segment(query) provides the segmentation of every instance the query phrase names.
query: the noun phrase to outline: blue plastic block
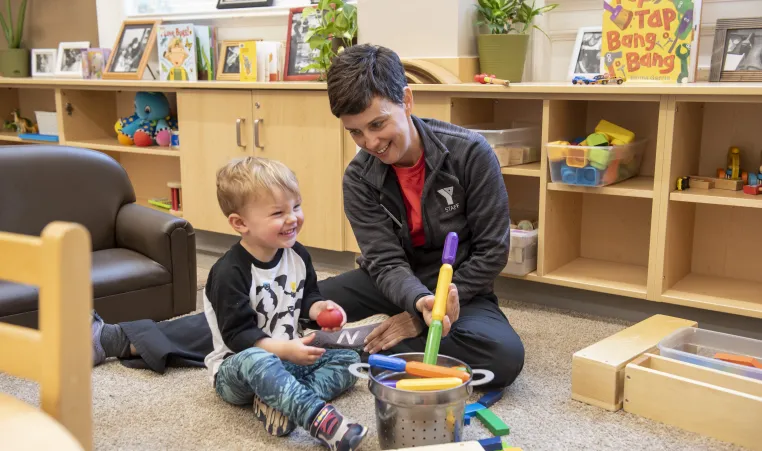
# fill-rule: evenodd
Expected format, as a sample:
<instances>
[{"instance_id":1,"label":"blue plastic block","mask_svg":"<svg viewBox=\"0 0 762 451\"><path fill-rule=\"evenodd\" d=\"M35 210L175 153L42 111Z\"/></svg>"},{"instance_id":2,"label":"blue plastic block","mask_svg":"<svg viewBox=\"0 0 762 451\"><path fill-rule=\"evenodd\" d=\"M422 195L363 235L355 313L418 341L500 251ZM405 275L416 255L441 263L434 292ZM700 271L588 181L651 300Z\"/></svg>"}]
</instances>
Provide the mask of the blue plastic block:
<instances>
[{"instance_id":1,"label":"blue plastic block","mask_svg":"<svg viewBox=\"0 0 762 451\"><path fill-rule=\"evenodd\" d=\"M578 170L576 183L579 185L588 186L596 186L600 184L601 176L601 171L591 166L587 166Z\"/></svg>"},{"instance_id":2,"label":"blue plastic block","mask_svg":"<svg viewBox=\"0 0 762 451\"><path fill-rule=\"evenodd\" d=\"M577 169L568 166L561 169L561 179L563 183L570 184L577 184Z\"/></svg>"},{"instance_id":3,"label":"blue plastic block","mask_svg":"<svg viewBox=\"0 0 762 451\"><path fill-rule=\"evenodd\" d=\"M393 371L400 372L404 372L406 367L406 361L400 358L386 356L379 354L372 354L368 359L368 364L373 367L377 367Z\"/></svg>"},{"instance_id":4,"label":"blue plastic block","mask_svg":"<svg viewBox=\"0 0 762 451\"><path fill-rule=\"evenodd\" d=\"M501 437L492 437L490 438L482 439L478 441L483 448L487 451L498 451L502 450L502 442Z\"/></svg>"},{"instance_id":5,"label":"blue plastic block","mask_svg":"<svg viewBox=\"0 0 762 451\"><path fill-rule=\"evenodd\" d=\"M478 403L475 403L469 404L465 406L465 415L469 415L473 416L477 411L487 408L485 406L477 402Z\"/></svg>"},{"instance_id":6,"label":"blue plastic block","mask_svg":"<svg viewBox=\"0 0 762 451\"><path fill-rule=\"evenodd\" d=\"M470 415L465 415L464 418L464 425L466 426L470 425L470 421L472 416Z\"/></svg>"},{"instance_id":7,"label":"blue plastic block","mask_svg":"<svg viewBox=\"0 0 762 451\"><path fill-rule=\"evenodd\" d=\"M495 390L497 391L492 391L485 394L476 402L488 408L490 407L502 398L504 394L504 390Z\"/></svg>"},{"instance_id":8,"label":"blue plastic block","mask_svg":"<svg viewBox=\"0 0 762 451\"><path fill-rule=\"evenodd\" d=\"M22 133L17 136L22 139L42 141L56 142L60 141L58 135L48 135L28 133Z\"/></svg>"}]
</instances>

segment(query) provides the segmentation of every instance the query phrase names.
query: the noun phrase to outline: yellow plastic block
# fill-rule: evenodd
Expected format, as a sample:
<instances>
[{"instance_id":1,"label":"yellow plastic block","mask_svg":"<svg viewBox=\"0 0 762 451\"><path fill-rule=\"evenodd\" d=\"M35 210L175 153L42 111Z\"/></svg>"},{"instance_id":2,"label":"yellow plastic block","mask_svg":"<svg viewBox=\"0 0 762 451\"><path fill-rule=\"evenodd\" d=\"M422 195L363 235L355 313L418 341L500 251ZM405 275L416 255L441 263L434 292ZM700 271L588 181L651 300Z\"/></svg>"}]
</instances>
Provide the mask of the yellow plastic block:
<instances>
[{"instance_id":1,"label":"yellow plastic block","mask_svg":"<svg viewBox=\"0 0 762 451\"><path fill-rule=\"evenodd\" d=\"M549 158L552 161L559 161L565 159L567 155L567 147L560 147L570 145L570 143L566 141L557 141L549 143L547 147Z\"/></svg>"},{"instance_id":2,"label":"yellow plastic block","mask_svg":"<svg viewBox=\"0 0 762 451\"><path fill-rule=\"evenodd\" d=\"M416 391L428 391L450 389L460 385L464 382L460 378L452 377L448 377L444 378L433 378L411 379L405 379L397 381L396 388L398 389Z\"/></svg>"},{"instance_id":3,"label":"yellow plastic block","mask_svg":"<svg viewBox=\"0 0 762 451\"><path fill-rule=\"evenodd\" d=\"M623 145L627 144L627 143L621 140L615 138L611 140L610 144L613 146Z\"/></svg>"},{"instance_id":4,"label":"yellow plastic block","mask_svg":"<svg viewBox=\"0 0 762 451\"><path fill-rule=\"evenodd\" d=\"M624 128L609 122L605 120L601 120L595 128L595 132L603 133L611 137L612 140L618 140L624 143L629 143L633 141L635 136L634 133Z\"/></svg>"}]
</instances>

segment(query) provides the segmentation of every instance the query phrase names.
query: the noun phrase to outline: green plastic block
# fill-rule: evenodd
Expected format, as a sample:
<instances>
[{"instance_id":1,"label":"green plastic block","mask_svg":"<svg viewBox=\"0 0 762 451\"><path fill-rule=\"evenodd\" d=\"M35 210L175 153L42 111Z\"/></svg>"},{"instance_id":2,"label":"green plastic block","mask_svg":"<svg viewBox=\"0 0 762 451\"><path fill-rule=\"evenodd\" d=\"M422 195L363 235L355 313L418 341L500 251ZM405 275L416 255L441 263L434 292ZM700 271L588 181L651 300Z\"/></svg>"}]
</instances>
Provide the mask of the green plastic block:
<instances>
[{"instance_id":1,"label":"green plastic block","mask_svg":"<svg viewBox=\"0 0 762 451\"><path fill-rule=\"evenodd\" d=\"M487 408L476 411L476 415L479 419L490 431L493 435L498 436L509 435L510 431L509 427L496 415Z\"/></svg>"},{"instance_id":2,"label":"green plastic block","mask_svg":"<svg viewBox=\"0 0 762 451\"><path fill-rule=\"evenodd\" d=\"M588 146L609 146L609 141L606 135L599 133L593 133L588 136L585 140Z\"/></svg>"},{"instance_id":3,"label":"green plastic block","mask_svg":"<svg viewBox=\"0 0 762 451\"><path fill-rule=\"evenodd\" d=\"M590 165L600 170L605 170L609 164L609 160L612 154L609 149L597 148L589 149L588 156L590 161Z\"/></svg>"}]
</instances>

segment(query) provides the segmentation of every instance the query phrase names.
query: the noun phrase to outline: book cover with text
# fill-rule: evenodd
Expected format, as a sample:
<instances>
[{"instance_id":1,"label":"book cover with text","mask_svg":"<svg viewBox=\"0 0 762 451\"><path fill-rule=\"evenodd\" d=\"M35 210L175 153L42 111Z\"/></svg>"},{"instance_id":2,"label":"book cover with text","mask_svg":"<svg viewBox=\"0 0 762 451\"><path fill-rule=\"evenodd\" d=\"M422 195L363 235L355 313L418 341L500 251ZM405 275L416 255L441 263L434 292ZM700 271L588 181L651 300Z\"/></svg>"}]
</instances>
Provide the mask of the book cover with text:
<instances>
[{"instance_id":1,"label":"book cover with text","mask_svg":"<svg viewBox=\"0 0 762 451\"><path fill-rule=\"evenodd\" d=\"M701 0L603 0L604 7L602 29L601 57L603 61L603 66L610 76L622 77L629 81L680 83L695 81L698 52L698 45L701 17Z\"/></svg>"},{"instance_id":2,"label":"book cover with text","mask_svg":"<svg viewBox=\"0 0 762 451\"><path fill-rule=\"evenodd\" d=\"M160 64L160 80L197 81L196 38L193 24L180 24L174 25L162 24L159 28L157 40Z\"/></svg>"}]
</instances>

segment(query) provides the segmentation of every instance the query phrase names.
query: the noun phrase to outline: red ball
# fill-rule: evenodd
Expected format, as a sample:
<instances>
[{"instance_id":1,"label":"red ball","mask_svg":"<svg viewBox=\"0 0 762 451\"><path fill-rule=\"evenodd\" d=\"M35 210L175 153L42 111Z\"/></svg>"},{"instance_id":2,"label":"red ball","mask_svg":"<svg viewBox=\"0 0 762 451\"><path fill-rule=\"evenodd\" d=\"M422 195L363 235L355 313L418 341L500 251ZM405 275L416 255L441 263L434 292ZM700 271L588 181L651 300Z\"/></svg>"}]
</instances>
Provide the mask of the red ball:
<instances>
[{"instance_id":1,"label":"red ball","mask_svg":"<svg viewBox=\"0 0 762 451\"><path fill-rule=\"evenodd\" d=\"M319 314L317 318L317 322L321 327L326 328L335 328L341 326L343 320L343 316L340 310L336 309L329 310L325 309Z\"/></svg>"}]
</instances>

